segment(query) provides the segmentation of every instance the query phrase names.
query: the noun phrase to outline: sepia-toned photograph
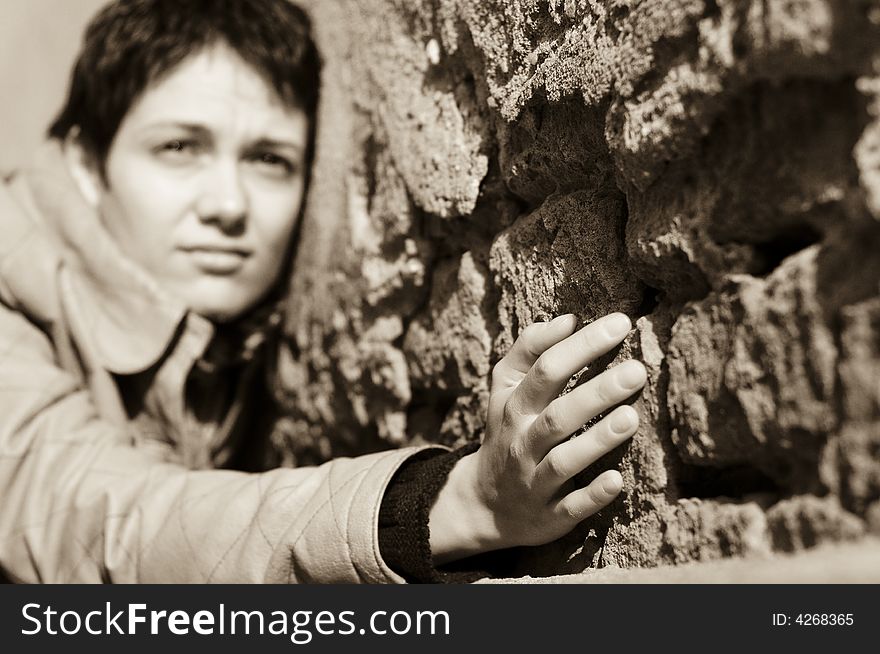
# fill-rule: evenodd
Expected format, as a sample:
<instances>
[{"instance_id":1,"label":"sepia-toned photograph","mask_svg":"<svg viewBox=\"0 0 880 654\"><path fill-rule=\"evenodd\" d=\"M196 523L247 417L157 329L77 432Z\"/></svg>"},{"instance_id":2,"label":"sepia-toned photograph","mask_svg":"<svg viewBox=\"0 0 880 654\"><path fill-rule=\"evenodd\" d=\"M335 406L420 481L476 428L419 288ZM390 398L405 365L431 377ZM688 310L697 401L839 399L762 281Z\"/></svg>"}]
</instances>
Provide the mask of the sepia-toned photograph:
<instances>
[{"instance_id":1,"label":"sepia-toned photograph","mask_svg":"<svg viewBox=\"0 0 880 654\"><path fill-rule=\"evenodd\" d=\"M880 584L880 0L3 0L0 13L0 578L14 584Z\"/></svg>"}]
</instances>

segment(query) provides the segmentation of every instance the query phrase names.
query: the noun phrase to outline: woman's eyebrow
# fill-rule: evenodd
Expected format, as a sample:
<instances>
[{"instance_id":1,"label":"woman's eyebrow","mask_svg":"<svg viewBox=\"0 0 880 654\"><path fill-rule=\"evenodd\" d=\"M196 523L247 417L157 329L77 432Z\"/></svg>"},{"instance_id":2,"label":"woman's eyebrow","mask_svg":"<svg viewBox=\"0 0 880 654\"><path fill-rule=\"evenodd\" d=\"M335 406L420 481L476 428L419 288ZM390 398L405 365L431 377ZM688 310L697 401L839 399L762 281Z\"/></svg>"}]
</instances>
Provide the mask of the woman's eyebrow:
<instances>
[{"instance_id":1,"label":"woman's eyebrow","mask_svg":"<svg viewBox=\"0 0 880 654\"><path fill-rule=\"evenodd\" d=\"M291 154L298 156L302 155L304 148L298 141L272 138L260 138L252 143L251 146L254 149L272 149L292 151Z\"/></svg>"},{"instance_id":2,"label":"woman's eyebrow","mask_svg":"<svg viewBox=\"0 0 880 654\"><path fill-rule=\"evenodd\" d=\"M185 131L192 135L202 139L207 139L211 137L211 130L205 126L197 123L174 121L166 121L149 124L145 126L143 131L148 132L164 129L175 129Z\"/></svg>"}]
</instances>

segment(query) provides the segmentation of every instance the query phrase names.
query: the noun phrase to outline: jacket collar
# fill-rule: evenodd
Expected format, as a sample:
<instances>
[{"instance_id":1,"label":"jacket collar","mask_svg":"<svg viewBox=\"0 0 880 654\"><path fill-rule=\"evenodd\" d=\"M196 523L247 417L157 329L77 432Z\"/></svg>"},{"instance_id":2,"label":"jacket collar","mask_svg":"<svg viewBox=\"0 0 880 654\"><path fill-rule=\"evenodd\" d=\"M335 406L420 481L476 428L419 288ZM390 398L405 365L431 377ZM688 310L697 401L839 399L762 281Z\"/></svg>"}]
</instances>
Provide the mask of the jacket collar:
<instances>
[{"instance_id":1,"label":"jacket collar","mask_svg":"<svg viewBox=\"0 0 880 654\"><path fill-rule=\"evenodd\" d=\"M146 272L125 256L102 224L96 211L84 199L66 167L59 142L53 140L45 145L17 182L23 185L18 189L29 197L25 199L61 252L60 266L65 277L65 303L78 314L79 321L88 328L100 363L109 371L120 374L133 374L151 368L170 347L182 326L195 333L197 348L196 356L200 356L211 339L214 329L209 321L189 312L183 303L165 293Z\"/></svg>"}]
</instances>

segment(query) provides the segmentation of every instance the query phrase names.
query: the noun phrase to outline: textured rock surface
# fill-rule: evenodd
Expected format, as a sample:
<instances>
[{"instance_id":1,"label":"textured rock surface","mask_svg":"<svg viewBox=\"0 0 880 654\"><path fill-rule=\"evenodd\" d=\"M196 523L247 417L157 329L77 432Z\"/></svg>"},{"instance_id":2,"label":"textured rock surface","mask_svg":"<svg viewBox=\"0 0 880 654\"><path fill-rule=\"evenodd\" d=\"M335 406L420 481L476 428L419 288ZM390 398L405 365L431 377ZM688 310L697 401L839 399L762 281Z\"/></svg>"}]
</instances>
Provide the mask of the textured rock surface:
<instances>
[{"instance_id":1,"label":"textured rock surface","mask_svg":"<svg viewBox=\"0 0 880 654\"><path fill-rule=\"evenodd\" d=\"M857 543L827 545L793 554L783 554L672 565L664 565L649 569L625 569L612 566L576 574L537 578L525 577L494 580L482 580L476 583L512 584L728 584L880 584L880 542L876 539L865 539Z\"/></svg>"},{"instance_id":2,"label":"textured rock surface","mask_svg":"<svg viewBox=\"0 0 880 654\"><path fill-rule=\"evenodd\" d=\"M617 355L643 359L649 369L649 385L635 402L643 424L629 446L606 457L585 474L616 465L625 476L624 496L563 540L522 552L520 573L546 576L604 566L648 566L796 551L831 541L861 539L880 522L880 0L362 0L312 0L310 6L327 63L315 177L294 276L288 328L294 352L279 365L284 401L292 413L275 437L290 462L304 463L413 442L433 441L452 445L479 438L484 419L488 373L525 325L544 316L573 311L585 322L616 309L629 313L637 326Z\"/></svg>"}]
</instances>

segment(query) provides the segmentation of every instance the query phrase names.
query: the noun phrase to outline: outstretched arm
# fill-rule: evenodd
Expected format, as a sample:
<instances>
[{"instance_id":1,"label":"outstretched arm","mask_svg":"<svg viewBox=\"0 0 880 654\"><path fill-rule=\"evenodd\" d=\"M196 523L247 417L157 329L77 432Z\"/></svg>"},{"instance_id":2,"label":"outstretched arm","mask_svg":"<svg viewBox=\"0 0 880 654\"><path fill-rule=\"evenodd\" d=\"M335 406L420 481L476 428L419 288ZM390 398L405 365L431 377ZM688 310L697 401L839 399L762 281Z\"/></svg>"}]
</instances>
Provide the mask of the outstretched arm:
<instances>
[{"instance_id":1,"label":"outstretched arm","mask_svg":"<svg viewBox=\"0 0 880 654\"><path fill-rule=\"evenodd\" d=\"M154 583L217 582L310 582L335 583L403 581L386 566L379 553L376 514L388 480L416 448L332 461L320 467L276 470L258 475L219 469L193 471L165 463L146 450L135 448L120 427L101 419L78 380L54 364L53 346L45 334L21 314L0 301L0 569L18 582L143 582Z\"/></svg>"}]
</instances>

